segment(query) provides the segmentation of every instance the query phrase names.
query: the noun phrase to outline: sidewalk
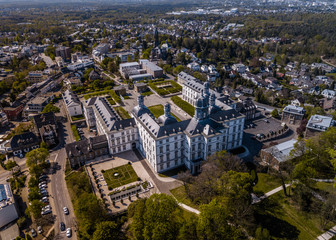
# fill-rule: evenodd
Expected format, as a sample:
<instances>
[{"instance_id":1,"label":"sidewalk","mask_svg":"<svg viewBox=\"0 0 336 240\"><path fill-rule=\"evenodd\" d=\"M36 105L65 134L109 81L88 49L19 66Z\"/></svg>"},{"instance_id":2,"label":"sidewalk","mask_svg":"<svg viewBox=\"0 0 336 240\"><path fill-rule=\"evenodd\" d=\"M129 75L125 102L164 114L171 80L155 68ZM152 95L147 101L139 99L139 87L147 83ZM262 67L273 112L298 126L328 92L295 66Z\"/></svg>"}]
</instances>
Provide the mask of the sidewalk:
<instances>
[{"instance_id":1,"label":"sidewalk","mask_svg":"<svg viewBox=\"0 0 336 240\"><path fill-rule=\"evenodd\" d=\"M258 203L263 200L280 191L283 190L283 186L282 185L266 193L262 196L261 197L257 197L256 195L252 193L252 204L254 204ZM290 186L290 184L285 184L286 187Z\"/></svg>"},{"instance_id":2,"label":"sidewalk","mask_svg":"<svg viewBox=\"0 0 336 240\"><path fill-rule=\"evenodd\" d=\"M336 226L334 226L334 227L330 229L318 237L317 240L328 240L332 238L336 235Z\"/></svg>"}]
</instances>

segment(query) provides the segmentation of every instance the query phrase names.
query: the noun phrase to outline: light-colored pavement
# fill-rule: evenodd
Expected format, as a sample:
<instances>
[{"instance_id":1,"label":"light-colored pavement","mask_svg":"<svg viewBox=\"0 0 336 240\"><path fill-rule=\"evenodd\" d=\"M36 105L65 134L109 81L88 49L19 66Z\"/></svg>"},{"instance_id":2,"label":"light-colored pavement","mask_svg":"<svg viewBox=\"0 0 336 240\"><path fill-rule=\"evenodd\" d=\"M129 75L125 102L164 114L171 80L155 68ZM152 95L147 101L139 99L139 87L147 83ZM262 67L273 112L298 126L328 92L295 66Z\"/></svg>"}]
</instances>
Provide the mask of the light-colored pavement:
<instances>
[{"instance_id":1,"label":"light-colored pavement","mask_svg":"<svg viewBox=\"0 0 336 240\"><path fill-rule=\"evenodd\" d=\"M180 206L188 211L192 212L198 215L200 214L200 211L189 206L179 202L178 205L179 203L179 207Z\"/></svg>"},{"instance_id":2,"label":"light-colored pavement","mask_svg":"<svg viewBox=\"0 0 336 240\"><path fill-rule=\"evenodd\" d=\"M66 155L64 147L65 143L69 143L74 141L69 121L60 124L62 125L60 135L61 133L61 142L58 150L53 153L54 160L59 166L55 174L54 173L51 177L50 199L53 201L54 209L53 209L56 214L55 229L55 239L68 239L65 232L60 232L59 223L64 221L66 228L72 228L72 235L71 239L77 239L76 226L76 221L72 204L66 185L65 178ZM66 116L64 106L62 102L60 106L61 111L59 115ZM69 210L69 215L64 215L63 207L67 207Z\"/></svg>"},{"instance_id":3,"label":"light-colored pavement","mask_svg":"<svg viewBox=\"0 0 336 240\"><path fill-rule=\"evenodd\" d=\"M252 204L254 204L258 203L263 200L280 191L283 190L283 186L280 186L264 194L263 196L259 197L258 197L254 194L252 194ZM285 184L286 187L288 187L291 185L289 184Z\"/></svg>"},{"instance_id":4,"label":"light-colored pavement","mask_svg":"<svg viewBox=\"0 0 336 240\"><path fill-rule=\"evenodd\" d=\"M53 60L48 56L47 56L43 53L40 54L40 55L46 64L48 68L50 68L54 66L55 64Z\"/></svg>"},{"instance_id":5,"label":"light-colored pavement","mask_svg":"<svg viewBox=\"0 0 336 240\"><path fill-rule=\"evenodd\" d=\"M317 240L329 240L333 238L335 235L336 237L336 226L334 226L334 227L330 229L324 233L319 236L318 236Z\"/></svg>"}]
</instances>

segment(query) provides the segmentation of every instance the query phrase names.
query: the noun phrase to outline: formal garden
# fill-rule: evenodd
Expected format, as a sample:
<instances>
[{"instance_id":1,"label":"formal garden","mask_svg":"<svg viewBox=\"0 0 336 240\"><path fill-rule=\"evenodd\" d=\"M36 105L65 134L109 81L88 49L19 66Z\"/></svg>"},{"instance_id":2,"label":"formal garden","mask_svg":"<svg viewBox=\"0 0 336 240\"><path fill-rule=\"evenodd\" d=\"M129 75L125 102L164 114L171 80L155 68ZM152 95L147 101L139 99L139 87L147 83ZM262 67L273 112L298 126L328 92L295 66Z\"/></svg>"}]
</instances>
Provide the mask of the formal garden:
<instances>
[{"instance_id":1,"label":"formal garden","mask_svg":"<svg viewBox=\"0 0 336 240\"><path fill-rule=\"evenodd\" d=\"M133 168L131 164L126 164L121 166L107 170L102 170L103 175L106 182L108 186L108 189L111 190L118 187L134 182L138 181L139 178Z\"/></svg>"},{"instance_id":2,"label":"formal garden","mask_svg":"<svg viewBox=\"0 0 336 240\"><path fill-rule=\"evenodd\" d=\"M154 81L156 82L150 81L148 82L148 86L160 95L163 96L170 94L176 93L181 91L182 89L182 88L179 84L172 80L167 80L165 81Z\"/></svg>"},{"instance_id":3,"label":"formal garden","mask_svg":"<svg viewBox=\"0 0 336 240\"><path fill-rule=\"evenodd\" d=\"M158 105L156 105L148 107L148 108L154 116L156 118L157 118L164 114L164 106L160 104ZM182 121L177 117L177 116L172 113L170 114L174 117L175 117L178 122Z\"/></svg>"}]
</instances>

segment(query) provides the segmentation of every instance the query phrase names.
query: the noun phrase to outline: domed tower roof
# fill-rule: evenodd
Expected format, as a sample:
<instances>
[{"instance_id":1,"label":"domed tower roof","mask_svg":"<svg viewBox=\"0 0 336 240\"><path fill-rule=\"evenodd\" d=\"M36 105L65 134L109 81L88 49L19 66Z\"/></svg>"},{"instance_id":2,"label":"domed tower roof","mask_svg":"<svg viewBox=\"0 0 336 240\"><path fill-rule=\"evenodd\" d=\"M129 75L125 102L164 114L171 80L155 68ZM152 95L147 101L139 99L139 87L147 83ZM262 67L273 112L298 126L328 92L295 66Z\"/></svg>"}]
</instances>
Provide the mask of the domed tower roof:
<instances>
[{"instance_id":1,"label":"domed tower roof","mask_svg":"<svg viewBox=\"0 0 336 240\"><path fill-rule=\"evenodd\" d=\"M168 103L166 103L164 107L164 114L162 115L158 118L158 121L164 125L167 125L172 123L176 123L178 121L171 115L170 110L170 104Z\"/></svg>"},{"instance_id":2,"label":"domed tower roof","mask_svg":"<svg viewBox=\"0 0 336 240\"><path fill-rule=\"evenodd\" d=\"M208 81L206 82L205 82L203 86L204 86L204 95L209 96L210 95L209 88L210 90L210 85Z\"/></svg>"},{"instance_id":3,"label":"domed tower roof","mask_svg":"<svg viewBox=\"0 0 336 240\"><path fill-rule=\"evenodd\" d=\"M139 95L138 98L138 105L134 107L132 112L133 112L134 115L138 117L142 115L142 114L149 113L147 114L151 115L151 113L149 109L144 105L144 97L141 95Z\"/></svg>"}]
</instances>

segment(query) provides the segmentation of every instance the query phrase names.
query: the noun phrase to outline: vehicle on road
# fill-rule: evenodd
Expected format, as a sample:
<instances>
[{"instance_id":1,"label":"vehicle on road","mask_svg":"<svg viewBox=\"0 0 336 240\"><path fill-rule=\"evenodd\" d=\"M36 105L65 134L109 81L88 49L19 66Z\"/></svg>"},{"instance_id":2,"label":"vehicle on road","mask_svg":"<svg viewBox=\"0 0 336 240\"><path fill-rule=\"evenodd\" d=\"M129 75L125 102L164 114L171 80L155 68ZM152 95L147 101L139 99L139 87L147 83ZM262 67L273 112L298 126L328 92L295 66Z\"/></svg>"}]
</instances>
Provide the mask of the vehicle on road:
<instances>
[{"instance_id":1,"label":"vehicle on road","mask_svg":"<svg viewBox=\"0 0 336 240\"><path fill-rule=\"evenodd\" d=\"M67 207L65 207L63 208L65 215L68 215L69 213L69 211Z\"/></svg>"},{"instance_id":2,"label":"vehicle on road","mask_svg":"<svg viewBox=\"0 0 336 240\"><path fill-rule=\"evenodd\" d=\"M65 231L65 226L64 222L60 222L60 229L61 231Z\"/></svg>"},{"instance_id":3,"label":"vehicle on road","mask_svg":"<svg viewBox=\"0 0 336 240\"><path fill-rule=\"evenodd\" d=\"M72 235L72 231L71 228L67 228L66 233L66 235L69 239Z\"/></svg>"}]
</instances>

